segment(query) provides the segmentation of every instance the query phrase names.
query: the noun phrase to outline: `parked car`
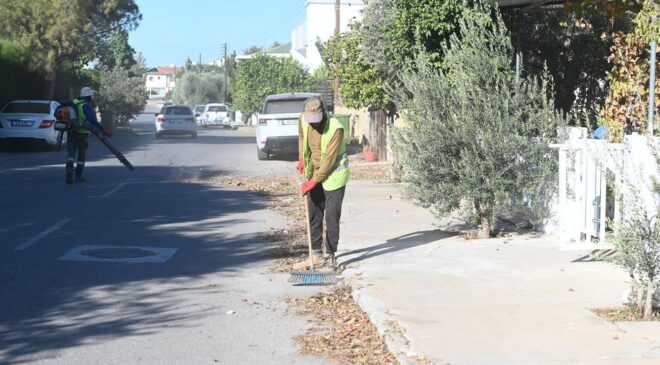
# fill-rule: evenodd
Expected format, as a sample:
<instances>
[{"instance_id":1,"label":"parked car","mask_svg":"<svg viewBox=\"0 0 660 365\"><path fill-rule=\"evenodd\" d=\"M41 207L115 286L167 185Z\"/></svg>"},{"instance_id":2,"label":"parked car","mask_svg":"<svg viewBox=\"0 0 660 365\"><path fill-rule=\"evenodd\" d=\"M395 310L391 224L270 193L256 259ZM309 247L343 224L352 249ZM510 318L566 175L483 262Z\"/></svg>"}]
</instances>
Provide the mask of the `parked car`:
<instances>
[{"instance_id":1,"label":"parked car","mask_svg":"<svg viewBox=\"0 0 660 365\"><path fill-rule=\"evenodd\" d=\"M216 103L212 103L206 105L203 115L203 122L205 127L210 126L222 126L226 128L232 128L232 123L227 106L224 104Z\"/></svg>"},{"instance_id":2,"label":"parked car","mask_svg":"<svg viewBox=\"0 0 660 365\"><path fill-rule=\"evenodd\" d=\"M46 100L16 100L8 103L0 112L0 141L8 141L27 142L34 141L47 144L53 147L57 145L57 139L59 132L54 130L55 118L54 114L59 102Z\"/></svg>"},{"instance_id":3,"label":"parked car","mask_svg":"<svg viewBox=\"0 0 660 365\"><path fill-rule=\"evenodd\" d=\"M264 160L269 159L271 154L296 154L298 149L298 119L303 110L303 105L305 100L310 97L322 97L317 93L289 93L285 94L280 94L270 95L265 98L263 109L259 117L258 125L256 129L257 156L259 160Z\"/></svg>"},{"instance_id":4,"label":"parked car","mask_svg":"<svg viewBox=\"0 0 660 365\"><path fill-rule=\"evenodd\" d=\"M198 125L203 125L203 118L202 118L205 108L206 105L196 105L194 108L195 118L197 126Z\"/></svg>"},{"instance_id":5,"label":"parked car","mask_svg":"<svg viewBox=\"0 0 660 365\"><path fill-rule=\"evenodd\" d=\"M197 136L197 125L195 121L195 116L190 107L185 105L172 105L170 106L166 106L161 109L160 113L156 114L156 119L155 123L156 127L156 138L161 138L165 135L189 135L195 139Z\"/></svg>"}]
</instances>

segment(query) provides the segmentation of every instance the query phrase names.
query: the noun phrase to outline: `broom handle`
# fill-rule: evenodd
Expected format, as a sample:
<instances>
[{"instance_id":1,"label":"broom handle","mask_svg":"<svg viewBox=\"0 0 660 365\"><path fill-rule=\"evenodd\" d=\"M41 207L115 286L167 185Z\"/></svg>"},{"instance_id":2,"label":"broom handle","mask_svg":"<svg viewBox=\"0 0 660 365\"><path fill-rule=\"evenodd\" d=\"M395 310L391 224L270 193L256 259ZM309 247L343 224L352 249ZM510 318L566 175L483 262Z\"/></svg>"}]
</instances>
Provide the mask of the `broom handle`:
<instances>
[{"instance_id":1,"label":"broom handle","mask_svg":"<svg viewBox=\"0 0 660 365\"><path fill-rule=\"evenodd\" d=\"M311 231L309 219L309 211L308 200L309 198L307 194L311 193L309 192L305 195L304 194L303 199L305 207L306 217L307 237L309 253L310 263L311 270L314 270L313 257L312 245L311 236Z\"/></svg>"}]
</instances>

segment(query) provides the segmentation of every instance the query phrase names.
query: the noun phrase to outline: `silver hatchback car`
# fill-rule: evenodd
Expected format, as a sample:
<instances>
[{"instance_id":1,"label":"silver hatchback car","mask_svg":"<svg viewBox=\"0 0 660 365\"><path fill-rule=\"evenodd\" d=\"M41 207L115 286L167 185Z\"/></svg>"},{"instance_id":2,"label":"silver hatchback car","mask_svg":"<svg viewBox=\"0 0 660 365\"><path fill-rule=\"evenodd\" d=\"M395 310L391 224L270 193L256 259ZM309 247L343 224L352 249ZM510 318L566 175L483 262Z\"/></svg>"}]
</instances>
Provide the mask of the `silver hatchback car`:
<instances>
[{"instance_id":1,"label":"silver hatchback car","mask_svg":"<svg viewBox=\"0 0 660 365\"><path fill-rule=\"evenodd\" d=\"M190 107L186 105L172 105L168 106L164 106L159 113L156 114L156 119L155 123L156 127L156 138L161 138L165 135L189 135L195 139L197 136L197 125L195 121L195 116Z\"/></svg>"}]
</instances>

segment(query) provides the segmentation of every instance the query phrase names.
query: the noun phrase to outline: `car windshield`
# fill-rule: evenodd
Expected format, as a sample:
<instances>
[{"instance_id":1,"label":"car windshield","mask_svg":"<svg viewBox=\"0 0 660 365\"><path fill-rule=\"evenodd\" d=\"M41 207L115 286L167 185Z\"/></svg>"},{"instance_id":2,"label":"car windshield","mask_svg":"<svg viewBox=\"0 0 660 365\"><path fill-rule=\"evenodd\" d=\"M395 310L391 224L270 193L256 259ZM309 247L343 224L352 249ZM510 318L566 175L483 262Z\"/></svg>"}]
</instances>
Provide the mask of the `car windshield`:
<instances>
[{"instance_id":1,"label":"car windshield","mask_svg":"<svg viewBox=\"0 0 660 365\"><path fill-rule=\"evenodd\" d=\"M179 106L181 107L169 107L165 108L163 113L161 114L168 115L188 115L192 114L190 109L187 107Z\"/></svg>"},{"instance_id":2,"label":"car windshield","mask_svg":"<svg viewBox=\"0 0 660 365\"><path fill-rule=\"evenodd\" d=\"M227 110L225 106L210 106L208 110L210 112L226 112Z\"/></svg>"},{"instance_id":3,"label":"car windshield","mask_svg":"<svg viewBox=\"0 0 660 365\"><path fill-rule=\"evenodd\" d=\"M198 106L195 108L195 112L203 112L205 107L206 106Z\"/></svg>"},{"instance_id":4,"label":"car windshield","mask_svg":"<svg viewBox=\"0 0 660 365\"><path fill-rule=\"evenodd\" d=\"M266 114L280 114L301 113L303 110L304 99L297 99L293 100L277 100L267 101L265 105L263 113Z\"/></svg>"},{"instance_id":5,"label":"car windshield","mask_svg":"<svg viewBox=\"0 0 660 365\"><path fill-rule=\"evenodd\" d=\"M2 112L5 113L33 113L46 114L50 113L50 103L18 102L12 102L5 107Z\"/></svg>"}]
</instances>

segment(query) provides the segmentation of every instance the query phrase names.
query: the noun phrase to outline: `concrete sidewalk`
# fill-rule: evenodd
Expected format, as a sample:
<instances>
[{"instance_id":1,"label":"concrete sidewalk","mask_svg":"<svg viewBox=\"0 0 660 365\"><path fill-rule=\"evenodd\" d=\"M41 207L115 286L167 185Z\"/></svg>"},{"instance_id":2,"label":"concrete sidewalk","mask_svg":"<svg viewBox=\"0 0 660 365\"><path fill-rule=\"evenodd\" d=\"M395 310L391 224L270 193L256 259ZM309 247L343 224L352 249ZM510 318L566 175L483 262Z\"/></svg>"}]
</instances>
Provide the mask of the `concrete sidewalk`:
<instances>
[{"instance_id":1,"label":"concrete sidewalk","mask_svg":"<svg viewBox=\"0 0 660 365\"><path fill-rule=\"evenodd\" d=\"M592 313L589 308L621 306L628 286L626 273L609 263L589 260L588 251L560 251L557 242L545 236L466 241L433 225L438 221L427 211L402 200L396 186L365 181L351 181L347 188L342 217L342 231L338 261L348 266L343 276L356 288L355 297L387 339L389 347L402 363L422 363L462 365L467 364L660 364L660 323L610 323Z\"/></svg>"}]
</instances>

